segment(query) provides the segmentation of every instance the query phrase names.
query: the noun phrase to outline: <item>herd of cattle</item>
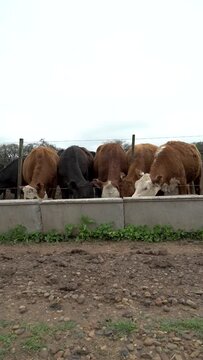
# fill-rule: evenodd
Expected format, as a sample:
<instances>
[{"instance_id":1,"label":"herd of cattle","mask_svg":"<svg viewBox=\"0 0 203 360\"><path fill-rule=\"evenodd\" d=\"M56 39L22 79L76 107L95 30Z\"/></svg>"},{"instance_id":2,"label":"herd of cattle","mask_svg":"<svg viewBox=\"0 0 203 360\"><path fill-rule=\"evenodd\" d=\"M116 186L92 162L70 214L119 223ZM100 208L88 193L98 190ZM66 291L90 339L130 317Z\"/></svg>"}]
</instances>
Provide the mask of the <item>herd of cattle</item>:
<instances>
[{"instance_id":1,"label":"herd of cattle","mask_svg":"<svg viewBox=\"0 0 203 360\"><path fill-rule=\"evenodd\" d=\"M55 198L57 186L59 186L61 191L61 195L63 199L89 198L98 197L109 198L164 195L189 194L193 193L200 194L200 181L202 173L202 162L200 153L195 145L180 141L169 141L159 147L152 144L139 144L125 151L119 143L109 143L101 145L97 148L96 152L89 151L85 148L74 145L58 152L52 148L40 146L32 150L27 156L23 158L22 167L22 189L24 199L40 199ZM9 188L16 196L17 192L18 164L18 159L15 159L7 166L0 171L0 193L5 194L5 190Z\"/></svg>"}]
</instances>

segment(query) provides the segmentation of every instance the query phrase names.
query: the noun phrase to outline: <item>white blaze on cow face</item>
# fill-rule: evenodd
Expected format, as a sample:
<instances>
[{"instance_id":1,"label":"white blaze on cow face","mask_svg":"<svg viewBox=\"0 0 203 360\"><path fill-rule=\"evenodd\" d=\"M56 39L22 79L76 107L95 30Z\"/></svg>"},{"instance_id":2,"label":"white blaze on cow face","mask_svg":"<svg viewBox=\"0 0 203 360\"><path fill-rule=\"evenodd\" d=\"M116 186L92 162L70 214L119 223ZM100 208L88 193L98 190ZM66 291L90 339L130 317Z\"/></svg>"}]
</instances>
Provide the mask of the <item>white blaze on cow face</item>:
<instances>
[{"instance_id":1,"label":"white blaze on cow face","mask_svg":"<svg viewBox=\"0 0 203 360\"><path fill-rule=\"evenodd\" d=\"M120 197L120 195L118 189L114 186L113 186L111 181L108 181L103 187L102 194L102 198L116 198Z\"/></svg>"},{"instance_id":2,"label":"white blaze on cow face","mask_svg":"<svg viewBox=\"0 0 203 360\"><path fill-rule=\"evenodd\" d=\"M157 184L153 184L151 180L150 174L146 173L140 178L140 179L135 182L135 191L132 197L135 198L139 196L155 196L161 188L161 186Z\"/></svg>"},{"instance_id":3,"label":"white blaze on cow face","mask_svg":"<svg viewBox=\"0 0 203 360\"><path fill-rule=\"evenodd\" d=\"M27 185L22 188L24 195L24 199L41 199L38 195L37 190L33 187L29 185ZM46 192L45 195L43 199L47 199L48 198Z\"/></svg>"},{"instance_id":4,"label":"white blaze on cow face","mask_svg":"<svg viewBox=\"0 0 203 360\"><path fill-rule=\"evenodd\" d=\"M153 184L150 177L150 174L144 174L140 179L135 182L135 193L131 196L134 198L138 196L155 196L158 192L160 190L164 192L164 195L178 195L179 193L178 188L179 180L175 178L171 178L169 182L169 184L165 183L161 185L157 184Z\"/></svg>"}]
</instances>

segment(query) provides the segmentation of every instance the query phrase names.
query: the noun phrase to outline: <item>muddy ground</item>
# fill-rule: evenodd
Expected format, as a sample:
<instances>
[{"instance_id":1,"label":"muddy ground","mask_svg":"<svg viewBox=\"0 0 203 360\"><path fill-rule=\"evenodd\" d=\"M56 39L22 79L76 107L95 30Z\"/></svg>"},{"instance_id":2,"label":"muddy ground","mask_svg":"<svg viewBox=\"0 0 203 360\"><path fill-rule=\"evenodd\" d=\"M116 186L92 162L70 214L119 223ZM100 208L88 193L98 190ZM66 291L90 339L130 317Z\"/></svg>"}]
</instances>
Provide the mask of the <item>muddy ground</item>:
<instances>
[{"instance_id":1,"label":"muddy ground","mask_svg":"<svg viewBox=\"0 0 203 360\"><path fill-rule=\"evenodd\" d=\"M147 244L131 242L112 243L108 242L98 243L78 243L5 246L0 244L0 359L10 360L53 359L61 360L106 359L133 359L176 360L203 359L203 243L186 241L179 243Z\"/></svg>"}]
</instances>

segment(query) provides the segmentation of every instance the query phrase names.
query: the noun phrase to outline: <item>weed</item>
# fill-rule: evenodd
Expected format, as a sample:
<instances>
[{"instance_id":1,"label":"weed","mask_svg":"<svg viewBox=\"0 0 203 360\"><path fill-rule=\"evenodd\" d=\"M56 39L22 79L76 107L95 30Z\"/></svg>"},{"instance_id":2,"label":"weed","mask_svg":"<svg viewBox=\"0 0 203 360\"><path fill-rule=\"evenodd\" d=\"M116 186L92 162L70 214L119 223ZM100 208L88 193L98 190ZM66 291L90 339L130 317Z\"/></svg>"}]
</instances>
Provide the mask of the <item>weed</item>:
<instances>
[{"instance_id":1,"label":"weed","mask_svg":"<svg viewBox=\"0 0 203 360\"><path fill-rule=\"evenodd\" d=\"M39 243L44 241L44 237L43 233L42 233L38 231L34 232L30 232L28 235L28 242L30 242Z\"/></svg>"},{"instance_id":2,"label":"weed","mask_svg":"<svg viewBox=\"0 0 203 360\"><path fill-rule=\"evenodd\" d=\"M53 229L54 230L49 231L48 233L44 235L44 241L50 243L60 242L64 240L64 235L60 233Z\"/></svg>"},{"instance_id":3,"label":"weed","mask_svg":"<svg viewBox=\"0 0 203 360\"><path fill-rule=\"evenodd\" d=\"M27 238L27 231L26 227L22 226L23 225L19 225L14 228L9 230L6 232L2 234L1 234L0 238L0 242L3 243L7 243L9 242L15 244L19 242L26 242Z\"/></svg>"},{"instance_id":4,"label":"weed","mask_svg":"<svg viewBox=\"0 0 203 360\"><path fill-rule=\"evenodd\" d=\"M30 336L23 341L22 345L23 349L30 351L37 351L44 347L45 345L45 341L42 337L48 334L50 329L48 325L43 323L39 323L37 324L31 325L27 325L26 328L30 333Z\"/></svg>"},{"instance_id":5,"label":"weed","mask_svg":"<svg viewBox=\"0 0 203 360\"><path fill-rule=\"evenodd\" d=\"M13 343L17 336L17 335L10 333L6 333L8 334L0 334L0 359L4 359L5 354L9 351Z\"/></svg>"},{"instance_id":6,"label":"weed","mask_svg":"<svg viewBox=\"0 0 203 360\"><path fill-rule=\"evenodd\" d=\"M6 320L2 320L4 319L0 320L0 329L6 328L6 327L10 325L10 322Z\"/></svg>"},{"instance_id":7,"label":"weed","mask_svg":"<svg viewBox=\"0 0 203 360\"><path fill-rule=\"evenodd\" d=\"M145 226L140 226L128 225L124 228L120 229L115 229L112 223L102 224L96 226L94 220L90 219L86 216L82 216L79 225L76 226L68 223L65 227L64 233L59 232L54 229L46 233L38 232L33 232L29 233L24 226L20 225L15 228L4 233L0 234L0 243L13 243L24 242L26 243L33 242L37 243L42 242L54 243L68 240L73 237L75 241L88 241L97 239L100 240L109 240L118 241L125 240L151 242L175 241L184 239L203 240L203 228L195 231L174 230L171 226L163 226L157 225L152 228Z\"/></svg>"},{"instance_id":8,"label":"weed","mask_svg":"<svg viewBox=\"0 0 203 360\"><path fill-rule=\"evenodd\" d=\"M168 332L174 331L178 333L181 333L187 331L192 331L199 335L203 336L203 319L201 318L192 318L190 319L177 319L165 320L161 321L159 325L161 329L162 330Z\"/></svg>"},{"instance_id":9,"label":"weed","mask_svg":"<svg viewBox=\"0 0 203 360\"><path fill-rule=\"evenodd\" d=\"M107 326L107 330L111 330L113 334L113 335L121 337L120 336L128 335L134 331L137 330L137 326L134 322L130 321L122 321L112 322L110 321Z\"/></svg>"},{"instance_id":10,"label":"weed","mask_svg":"<svg viewBox=\"0 0 203 360\"><path fill-rule=\"evenodd\" d=\"M38 324L30 325L28 328L33 336L38 336L40 337L44 335L45 334L49 333L50 329L49 325L48 325L44 323L36 323Z\"/></svg>"},{"instance_id":11,"label":"weed","mask_svg":"<svg viewBox=\"0 0 203 360\"><path fill-rule=\"evenodd\" d=\"M46 340L47 336L53 337L52 336L58 331L65 331L74 329L76 325L76 323L72 321L65 321L67 322L60 323L54 326L50 326L44 323L39 323L32 325L27 325L26 328L30 333L30 335L22 344L23 349L34 352L39 350L46 346Z\"/></svg>"},{"instance_id":12,"label":"weed","mask_svg":"<svg viewBox=\"0 0 203 360\"><path fill-rule=\"evenodd\" d=\"M74 237L75 226L71 224L67 224L65 227L65 240L66 240L70 239Z\"/></svg>"},{"instance_id":13,"label":"weed","mask_svg":"<svg viewBox=\"0 0 203 360\"><path fill-rule=\"evenodd\" d=\"M53 330L54 332L59 331L65 331L72 330L76 327L76 323L73 321L65 321L63 322L62 322L53 328Z\"/></svg>"},{"instance_id":14,"label":"weed","mask_svg":"<svg viewBox=\"0 0 203 360\"><path fill-rule=\"evenodd\" d=\"M36 335L37 336L32 336L28 338L24 341L22 345L23 345L23 349L34 352L38 351L44 347L45 347L45 343L40 337Z\"/></svg>"}]
</instances>

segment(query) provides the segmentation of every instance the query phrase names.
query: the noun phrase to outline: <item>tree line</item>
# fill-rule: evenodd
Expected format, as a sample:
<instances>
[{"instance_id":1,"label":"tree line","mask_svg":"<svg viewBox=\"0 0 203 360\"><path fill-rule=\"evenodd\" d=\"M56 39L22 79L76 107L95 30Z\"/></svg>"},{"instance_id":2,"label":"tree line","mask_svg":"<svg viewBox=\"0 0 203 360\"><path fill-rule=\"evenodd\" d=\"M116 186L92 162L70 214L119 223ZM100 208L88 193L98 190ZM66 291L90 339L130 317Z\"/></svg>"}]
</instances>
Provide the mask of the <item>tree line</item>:
<instances>
[{"instance_id":1,"label":"tree line","mask_svg":"<svg viewBox=\"0 0 203 360\"><path fill-rule=\"evenodd\" d=\"M4 144L0 145L0 169L1 169L6 166L12 161L17 158L18 158L19 154L19 145L14 143L9 143L11 144ZM53 148L57 151L61 149L54 146L54 145L47 142L43 139L42 139L37 143L30 143L24 146L23 149L23 156L27 156L31 151L34 148L40 146L48 146Z\"/></svg>"},{"instance_id":2,"label":"tree line","mask_svg":"<svg viewBox=\"0 0 203 360\"><path fill-rule=\"evenodd\" d=\"M6 166L12 161L17 158L18 158L19 154L19 145L14 143L10 143L12 144L4 144L0 145L0 169L1 169ZM57 151L61 150L61 148L59 148L49 143L43 139L42 139L37 143L30 143L24 146L23 149L23 156L25 156L29 154L33 148L40 146L48 146L53 148ZM128 150L131 144L124 142L121 140L113 140L113 142L115 142L120 143L124 150ZM195 144L199 150L203 160L203 142L197 142L193 144Z\"/></svg>"}]
</instances>

